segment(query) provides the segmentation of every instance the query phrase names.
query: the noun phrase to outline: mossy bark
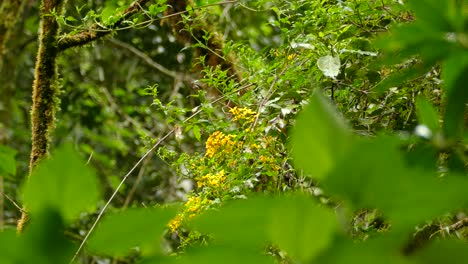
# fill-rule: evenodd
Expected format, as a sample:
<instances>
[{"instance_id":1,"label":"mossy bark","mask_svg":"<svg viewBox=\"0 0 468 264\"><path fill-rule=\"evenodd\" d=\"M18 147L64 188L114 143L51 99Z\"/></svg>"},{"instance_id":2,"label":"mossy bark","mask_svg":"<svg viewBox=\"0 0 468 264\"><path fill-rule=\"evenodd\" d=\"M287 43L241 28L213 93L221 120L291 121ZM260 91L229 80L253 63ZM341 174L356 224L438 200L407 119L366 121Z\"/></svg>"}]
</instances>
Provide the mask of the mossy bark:
<instances>
[{"instance_id":1,"label":"mossy bark","mask_svg":"<svg viewBox=\"0 0 468 264\"><path fill-rule=\"evenodd\" d=\"M112 29L116 29L120 27L122 23L131 17L135 14L141 11L141 8L150 0L139 0L134 2L118 15L120 19L111 25L107 25L107 28L103 28L100 24L95 24L88 30L83 31L73 35L70 35L62 39L58 43L58 49L60 52L73 47L77 47L85 45L112 33Z\"/></svg>"},{"instance_id":2,"label":"mossy bark","mask_svg":"<svg viewBox=\"0 0 468 264\"><path fill-rule=\"evenodd\" d=\"M57 15L61 15L65 0L43 0L41 4L41 20L39 40L39 46L36 60L35 73L33 88L31 117L32 135L32 145L29 168L31 173L38 162L48 155L50 143L50 134L54 127L55 115L59 99L58 95L59 91L57 81L57 70L56 59L58 54L57 41L59 30L59 26L55 17L50 15L54 11ZM18 224L17 229L21 233L28 219L27 209L26 207Z\"/></svg>"},{"instance_id":3,"label":"mossy bark","mask_svg":"<svg viewBox=\"0 0 468 264\"><path fill-rule=\"evenodd\" d=\"M195 43L198 41L205 41L206 48L197 47L195 50L195 57L204 57L204 62L206 66L213 67L219 66L221 70L226 71L228 76L238 81L241 81L241 74L236 65L236 59L233 54L224 54L223 52L225 44L222 35L217 32L208 22L202 19L197 19L195 18L201 16L194 11L194 19L189 21L184 21L183 17L179 14L187 10L187 6L192 5L192 1L188 0L168 0L167 3L170 7L165 12L166 19L161 22L167 24L172 28L177 39L182 42L191 43ZM187 30L188 27L191 31Z\"/></svg>"}]
</instances>

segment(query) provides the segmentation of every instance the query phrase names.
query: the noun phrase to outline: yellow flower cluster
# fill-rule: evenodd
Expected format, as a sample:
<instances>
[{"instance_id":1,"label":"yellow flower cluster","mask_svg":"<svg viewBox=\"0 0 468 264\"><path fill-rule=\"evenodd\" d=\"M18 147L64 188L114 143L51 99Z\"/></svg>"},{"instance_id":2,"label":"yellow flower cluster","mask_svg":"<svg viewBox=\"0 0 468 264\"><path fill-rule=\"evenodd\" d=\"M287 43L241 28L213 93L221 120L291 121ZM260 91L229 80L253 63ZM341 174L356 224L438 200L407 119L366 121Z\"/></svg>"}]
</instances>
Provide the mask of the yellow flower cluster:
<instances>
[{"instance_id":1,"label":"yellow flower cluster","mask_svg":"<svg viewBox=\"0 0 468 264\"><path fill-rule=\"evenodd\" d=\"M237 121L244 120L248 123L252 123L255 120L256 114L255 112L248 108L244 108L234 107L229 110L229 111L234 117L234 121Z\"/></svg>"},{"instance_id":2,"label":"yellow flower cluster","mask_svg":"<svg viewBox=\"0 0 468 264\"><path fill-rule=\"evenodd\" d=\"M181 226L182 222L182 215L178 214L180 215L178 215L170 221L168 225L170 230L172 231L170 232L174 232Z\"/></svg>"},{"instance_id":3,"label":"yellow flower cluster","mask_svg":"<svg viewBox=\"0 0 468 264\"><path fill-rule=\"evenodd\" d=\"M184 209L183 212L179 214L170 221L168 225L169 229L173 232L175 232L182 224L187 218L192 218L196 215L202 210L202 206L207 203L209 203L209 201L205 199L205 200L198 196L191 196L184 205Z\"/></svg>"},{"instance_id":4,"label":"yellow flower cluster","mask_svg":"<svg viewBox=\"0 0 468 264\"><path fill-rule=\"evenodd\" d=\"M226 135L220 131L216 131L210 135L206 143L206 154L204 154L210 158L213 157L221 148L221 151L230 152L235 145L235 143L232 139L236 136L232 135Z\"/></svg>"},{"instance_id":5,"label":"yellow flower cluster","mask_svg":"<svg viewBox=\"0 0 468 264\"><path fill-rule=\"evenodd\" d=\"M212 174L208 174L204 176L199 178L197 182L198 187L204 187L219 188L226 180L226 178L224 170L222 170L218 173L213 175Z\"/></svg>"}]
</instances>

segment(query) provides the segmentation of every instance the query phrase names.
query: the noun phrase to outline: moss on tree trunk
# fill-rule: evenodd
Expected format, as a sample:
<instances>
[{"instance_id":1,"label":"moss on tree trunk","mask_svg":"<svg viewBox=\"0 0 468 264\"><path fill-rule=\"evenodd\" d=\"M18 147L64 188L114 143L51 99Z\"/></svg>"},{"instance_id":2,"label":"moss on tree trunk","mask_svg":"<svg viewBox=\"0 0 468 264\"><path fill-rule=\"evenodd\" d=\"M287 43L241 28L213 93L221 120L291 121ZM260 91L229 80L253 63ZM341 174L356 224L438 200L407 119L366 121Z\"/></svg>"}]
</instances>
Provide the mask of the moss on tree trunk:
<instances>
[{"instance_id":1,"label":"moss on tree trunk","mask_svg":"<svg viewBox=\"0 0 468 264\"><path fill-rule=\"evenodd\" d=\"M59 26L54 16L50 16L53 11L57 16L61 14L65 0L43 0L41 4L41 20L39 40L39 46L36 60L35 73L35 77L33 87L31 118L32 132L32 145L29 168L30 168L30 174L39 161L46 157L48 154L50 143L50 135L55 125L55 113L58 107L59 98L58 96L59 90L57 82L57 70L56 59L58 54L57 41ZM18 232L22 231L28 219L27 207L17 225Z\"/></svg>"}]
</instances>

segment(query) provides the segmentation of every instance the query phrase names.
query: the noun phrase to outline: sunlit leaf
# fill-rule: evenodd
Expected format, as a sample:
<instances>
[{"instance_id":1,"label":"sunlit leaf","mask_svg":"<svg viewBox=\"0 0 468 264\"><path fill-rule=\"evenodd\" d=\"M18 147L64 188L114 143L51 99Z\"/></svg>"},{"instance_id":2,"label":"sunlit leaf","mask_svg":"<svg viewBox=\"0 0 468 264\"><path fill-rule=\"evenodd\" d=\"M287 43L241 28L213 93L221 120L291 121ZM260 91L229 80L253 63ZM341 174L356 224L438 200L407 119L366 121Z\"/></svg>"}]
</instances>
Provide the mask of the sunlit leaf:
<instances>
[{"instance_id":1,"label":"sunlit leaf","mask_svg":"<svg viewBox=\"0 0 468 264\"><path fill-rule=\"evenodd\" d=\"M340 62L340 58L337 56L332 56L328 55L326 56L320 57L317 62L317 64L318 68L322 71L325 76L332 78L336 78L338 75L340 71L341 64Z\"/></svg>"}]
</instances>

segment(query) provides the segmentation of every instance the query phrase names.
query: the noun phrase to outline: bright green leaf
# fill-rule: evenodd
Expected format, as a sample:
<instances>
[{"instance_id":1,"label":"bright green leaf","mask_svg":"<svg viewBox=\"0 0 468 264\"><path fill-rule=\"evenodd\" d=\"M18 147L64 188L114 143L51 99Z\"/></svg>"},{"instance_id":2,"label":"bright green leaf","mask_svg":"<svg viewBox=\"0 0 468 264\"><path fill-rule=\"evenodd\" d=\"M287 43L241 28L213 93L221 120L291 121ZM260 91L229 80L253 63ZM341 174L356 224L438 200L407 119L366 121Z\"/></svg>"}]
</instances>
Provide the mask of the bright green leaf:
<instances>
[{"instance_id":1,"label":"bright green leaf","mask_svg":"<svg viewBox=\"0 0 468 264\"><path fill-rule=\"evenodd\" d=\"M382 136L373 140L365 140L355 145L336 167L335 171L328 177L325 183L326 189L350 201L357 208L377 208L382 210L384 214L392 220L392 225L396 227L408 227L441 215L455 208L461 208L468 200L466 193L468 186L468 180L460 177L449 177L443 180L437 179L433 173L418 167L414 168L407 167L400 150L398 138Z\"/></svg>"},{"instance_id":2,"label":"bright green leaf","mask_svg":"<svg viewBox=\"0 0 468 264\"><path fill-rule=\"evenodd\" d=\"M193 127L193 133L196 139L199 141L201 140L201 136L200 127L196 125L194 126Z\"/></svg>"},{"instance_id":3,"label":"bright green leaf","mask_svg":"<svg viewBox=\"0 0 468 264\"><path fill-rule=\"evenodd\" d=\"M441 241L435 241L415 254L414 258L425 264L438 264L442 263L447 264L457 264L462 262L468 259L468 243L465 241L443 240Z\"/></svg>"},{"instance_id":4,"label":"bright green leaf","mask_svg":"<svg viewBox=\"0 0 468 264\"><path fill-rule=\"evenodd\" d=\"M24 189L24 202L26 207L34 214L41 211L45 208L53 208L59 211L65 220L69 221L79 216L81 212L88 211L93 211L99 199L99 194L98 183L94 173L91 167L85 165L85 161L81 159L77 153L68 145L64 145L53 154L52 158L41 162L34 170Z\"/></svg>"},{"instance_id":5,"label":"bright green leaf","mask_svg":"<svg viewBox=\"0 0 468 264\"><path fill-rule=\"evenodd\" d=\"M319 207L311 199L304 196L296 196L298 197L286 198L286 197L276 203L273 209L270 219L270 233L273 242L278 245L281 249L286 251L292 257L304 263L312 259L329 246L335 234L337 226L336 219L332 211Z\"/></svg>"},{"instance_id":6,"label":"bright green leaf","mask_svg":"<svg viewBox=\"0 0 468 264\"><path fill-rule=\"evenodd\" d=\"M439 116L437 112L431 103L425 98L421 96L417 98L416 103L416 108L418 116L419 122L421 124L423 124L427 126L432 132L436 132L439 128Z\"/></svg>"},{"instance_id":7,"label":"bright green leaf","mask_svg":"<svg viewBox=\"0 0 468 264\"><path fill-rule=\"evenodd\" d=\"M137 209L130 209L114 214L107 215L101 222L90 238L87 246L93 251L106 254L113 256L124 256L128 254L132 248L138 247L145 252L158 252L160 245L160 239L170 220L175 214L175 210L171 208L162 208L161 207L148 209L143 208Z\"/></svg>"},{"instance_id":8,"label":"bright green leaf","mask_svg":"<svg viewBox=\"0 0 468 264\"><path fill-rule=\"evenodd\" d=\"M465 111L468 100L468 90L466 86L468 82L468 56L465 51L464 55L463 53L454 54L445 64L444 76L446 81L447 95L447 101L444 119L444 133L450 138L459 138L463 135Z\"/></svg>"},{"instance_id":9,"label":"bright green leaf","mask_svg":"<svg viewBox=\"0 0 468 264\"><path fill-rule=\"evenodd\" d=\"M303 169L314 178L319 179L325 178L328 173L333 170L336 165L337 160L344 155L350 144L351 136L344 123L330 104L326 99L316 92L303 112L298 116L296 126L292 134L292 151L295 163L298 167Z\"/></svg>"}]
</instances>

